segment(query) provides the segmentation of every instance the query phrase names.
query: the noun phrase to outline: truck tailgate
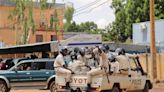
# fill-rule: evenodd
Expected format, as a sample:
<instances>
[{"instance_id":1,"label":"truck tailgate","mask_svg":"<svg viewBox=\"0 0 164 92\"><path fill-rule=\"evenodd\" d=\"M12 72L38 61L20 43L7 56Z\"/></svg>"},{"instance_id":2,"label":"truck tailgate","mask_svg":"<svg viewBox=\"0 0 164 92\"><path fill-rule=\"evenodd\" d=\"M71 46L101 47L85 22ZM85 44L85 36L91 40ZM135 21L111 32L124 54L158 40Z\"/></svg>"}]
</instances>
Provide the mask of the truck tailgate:
<instances>
[{"instance_id":1,"label":"truck tailgate","mask_svg":"<svg viewBox=\"0 0 164 92\"><path fill-rule=\"evenodd\" d=\"M87 76L81 75L76 75L72 76L72 77L70 85L72 87L86 87L87 85ZM92 80L92 87L99 87L101 85L102 79L101 77L94 77ZM65 85L65 77L63 76L58 76L57 78L56 76L56 81L58 85Z\"/></svg>"}]
</instances>

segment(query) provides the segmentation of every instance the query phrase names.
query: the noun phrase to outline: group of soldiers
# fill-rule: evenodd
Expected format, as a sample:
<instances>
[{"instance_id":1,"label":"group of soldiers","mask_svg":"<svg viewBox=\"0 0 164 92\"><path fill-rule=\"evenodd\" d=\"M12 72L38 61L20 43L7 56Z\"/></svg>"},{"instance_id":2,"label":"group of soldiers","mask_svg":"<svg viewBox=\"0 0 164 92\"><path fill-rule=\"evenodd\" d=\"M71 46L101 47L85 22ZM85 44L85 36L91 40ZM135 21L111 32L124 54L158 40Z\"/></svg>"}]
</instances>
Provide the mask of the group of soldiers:
<instances>
[{"instance_id":1,"label":"group of soldiers","mask_svg":"<svg viewBox=\"0 0 164 92\"><path fill-rule=\"evenodd\" d=\"M66 85L65 83L66 89L69 89L70 87L70 82L72 74L76 74L76 71L78 71L77 74L79 72L78 69L82 70L86 70L87 80L87 90L90 90L91 88L92 77L98 75L114 73L127 73L127 72L129 68L129 57L138 57L135 55L128 55L126 54L124 49L120 48L118 48L115 50L115 54L113 54L109 51L109 47L108 45L107 45L100 46L96 46L92 48L74 48L73 52L72 50L71 52L68 48L64 48L60 50L60 52L56 58L54 62L54 66L55 70L56 73L65 74L66 78ZM69 64L70 63L72 64Z\"/></svg>"}]
</instances>

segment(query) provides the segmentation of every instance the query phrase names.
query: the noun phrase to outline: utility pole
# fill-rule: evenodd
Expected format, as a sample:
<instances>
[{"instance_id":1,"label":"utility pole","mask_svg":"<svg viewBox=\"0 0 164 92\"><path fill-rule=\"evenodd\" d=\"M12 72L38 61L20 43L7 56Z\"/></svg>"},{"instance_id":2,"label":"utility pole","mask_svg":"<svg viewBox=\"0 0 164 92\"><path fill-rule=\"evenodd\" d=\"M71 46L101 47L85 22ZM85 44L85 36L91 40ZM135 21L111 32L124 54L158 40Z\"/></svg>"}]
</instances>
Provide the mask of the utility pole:
<instances>
[{"instance_id":1,"label":"utility pole","mask_svg":"<svg viewBox=\"0 0 164 92\"><path fill-rule=\"evenodd\" d=\"M156 55L156 49L155 34L155 30L154 25L155 27L154 22L154 0L150 0L150 31L151 37L150 35L151 39L151 43L150 41L151 45L150 44L151 52L151 56L152 70L151 68L152 72L152 77L154 80L155 82L157 78L157 70Z\"/></svg>"}]
</instances>

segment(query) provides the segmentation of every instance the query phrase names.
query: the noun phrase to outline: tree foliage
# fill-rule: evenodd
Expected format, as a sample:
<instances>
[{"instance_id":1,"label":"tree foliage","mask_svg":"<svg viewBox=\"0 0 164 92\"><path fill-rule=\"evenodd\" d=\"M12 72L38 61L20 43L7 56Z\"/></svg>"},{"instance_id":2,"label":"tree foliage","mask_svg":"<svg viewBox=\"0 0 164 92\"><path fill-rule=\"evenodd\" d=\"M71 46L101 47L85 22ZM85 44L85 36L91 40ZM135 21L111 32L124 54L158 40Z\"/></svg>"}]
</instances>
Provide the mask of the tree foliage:
<instances>
[{"instance_id":1,"label":"tree foliage","mask_svg":"<svg viewBox=\"0 0 164 92\"><path fill-rule=\"evenodd\" d=\"M40 0L40 9L43 10L44 10L48 8L47 1L48 0Z\"/></svg>"},{"instance_id":2,"label":"tree foliage","mask_svg":"<svg viewBox=\"0 0 164 92\"><path fill-rule=\"evenodd\" d=\"M68 28L68 32L82 32L93 33L97 33L98 31L98 29L97 24L96 24L93 22L89 22L89 21L78 24L75 24L77 23L73 21Z\"/></svg>"},{"instance_id":3,"label":"tree foliage","mask_svg":"<svg viewBox=\"0 0 164 92\"><path fill-rule=\"evenodd\" d=\"M75 8L71 7L68 6L65 11L64 13L64 17L66 21L64 25L64 30L67 31L68 31L68 28L71 24L72 18L73 20L74 9Z\"/></svg>"},{"instance_id":4,"label":"tree foliage","mask_svg":"<svg viewBox=\"0 0 164 92\"><path fill-rule=\"evenodd\" d=\"M18 27L20 25L22 30L21 41L18 43L25 44L27 43L27 39L29 34L28 35L29 28L31 28L33 33L35 32L35 26L33 16L33 1L31 0L10 0L15 3L15 7L14 9L9 16L9 17L11 20L15 20ZM27 14L25 14L25 11L27 11Z\"/></svg>"},{"instance_id":5,"label":"tree foliage","mask_svg":"<svg viewBox=\"0 0 164 92\"><path fill-rule=\"evenodd\" d=\"M33 14L34 2L33 0L12 0L10 1L15 3L15 8L12 10L10 16L9 14L9 19L17 21L16 22L16 26L18 27L16 27L17 29L20 25L22 32L21 36L20 40L21 39L18 43L20 44L24 44L28 43L30 32L29 30L32 30L32 33L35 33L35 22L33 18ZM47 0L40 0L39 5L40 3L40 9L43 10L47 9ZM42 17L42 14L41 15Z\"/></svg>"},{"instance_id":6,"label":"tree foliage","mask_svg":"<svg viewBox=\"0 0 164 92\"><path fill-rule=\"evenodd\" d=\"M77 23L73 21L68 28L68 32L84 32L90 34L102 34L102 36L104 41L108 41L109 39L109 38L107 34L109 33L105 33L107 32L103 29L99 29L96 23L92 22L89 21L78 24L75 24Z\"/></svg>"},{"instance_id":7,"label":"tree foliage","mask_svg":"<svg viewBox=\"0 0 164 92\"><path fill-rule=\"evenodd\" d=\"M147 21L149 21L149 1L151 0L113 0L112 2L112 6L111 6L114 10L115 11L115 15L116 19L115 20L112 24L113 25L109 25L110 27L110 28L108 27L105 29L109 31L109 36L111 40L116 41L125 42L128 38L132 38L132 24L135 23ZM155 0L155 17L156 19L160 19L164 18L164 0Z\"/></svg>"},{"instance_id":8,"label":"tree foliage","mask_svg":"<svg viewBox=\"0 0 164 92\"><path fill-rule=\"evenodd\" d=\"M56 9L55 8L53 15L51 15L50 22L50 29L58 30L59 28L59 24L58 26L59 22L58 16L59 17Z\"/></svg>"}]
</instances>

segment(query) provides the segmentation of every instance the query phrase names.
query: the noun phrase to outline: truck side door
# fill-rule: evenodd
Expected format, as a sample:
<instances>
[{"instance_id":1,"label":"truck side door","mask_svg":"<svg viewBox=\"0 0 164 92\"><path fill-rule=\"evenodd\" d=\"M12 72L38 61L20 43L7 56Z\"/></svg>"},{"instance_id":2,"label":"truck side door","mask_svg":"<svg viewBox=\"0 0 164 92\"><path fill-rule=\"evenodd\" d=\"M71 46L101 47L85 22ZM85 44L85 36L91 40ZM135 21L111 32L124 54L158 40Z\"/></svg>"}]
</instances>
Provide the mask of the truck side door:
<instances>
[{"instance_id":1,"label":"truck side door","mask_svg":"<svg viewBox=\"0 0 164 92\"><path fill-rule=\"evenodd\" d=\"M144 89L143 88L143 78L140 70L139 69L135 59L131 58L129 59L130 65L130 69L131 67L129 74L130 75L129 78L131 82L131 85L129 86L128 90L132 90L136 91Z\"/></svg>"}]
</instances>

